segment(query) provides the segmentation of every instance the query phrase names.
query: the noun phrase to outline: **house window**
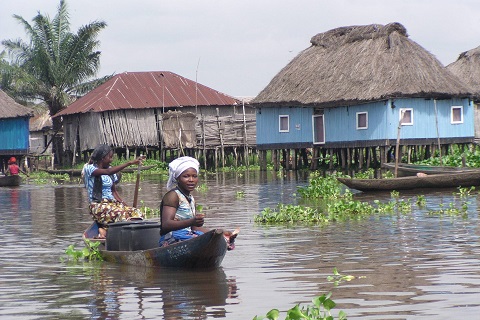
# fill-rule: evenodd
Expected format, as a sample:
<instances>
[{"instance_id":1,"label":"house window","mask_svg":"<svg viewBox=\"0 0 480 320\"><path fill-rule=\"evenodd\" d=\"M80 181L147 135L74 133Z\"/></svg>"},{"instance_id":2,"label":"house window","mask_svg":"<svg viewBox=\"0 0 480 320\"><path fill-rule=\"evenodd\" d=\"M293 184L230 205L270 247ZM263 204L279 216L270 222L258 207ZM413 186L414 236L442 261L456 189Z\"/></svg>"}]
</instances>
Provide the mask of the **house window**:
<instances>
[{"instance_id":1,"label":"house window","mask_svg":"<svg viewBox=\"0 0 480 320\"><path fill-rule=\"evenodd\" d=\"M399 120L401 125L413 125L413 109L409 108L400 108L399 113Z\"/></svg>"},{"instance_id":2,"label":"house window","mask_svg":"<svg viewBox=\"0 0 480 320\"><path fill-rule=\"evenodd\" d=\"M357 112L356 115L356 128L357 130L362 129L368 129L368 113L366 112Z\"/></svg>"},{"instance_id":3,"label":"house window","mask_svg":"<svg viewBox=\"0 0 480 320\"><path fill-rule=\"evenodd\" d=\"M279 132L289 132L289 115L280 115L279 118Z\"/></svg>"},{"instance_id":4,"label":"house window","mask_svg":"<svg viewBox=\"0 0 480 320\"><path fill-rule=\"evenodd\" d=\"M451 109L451 122L452 124L456 124L463 123L463 106L452 106Z\"/></svg>"}]
</instances>

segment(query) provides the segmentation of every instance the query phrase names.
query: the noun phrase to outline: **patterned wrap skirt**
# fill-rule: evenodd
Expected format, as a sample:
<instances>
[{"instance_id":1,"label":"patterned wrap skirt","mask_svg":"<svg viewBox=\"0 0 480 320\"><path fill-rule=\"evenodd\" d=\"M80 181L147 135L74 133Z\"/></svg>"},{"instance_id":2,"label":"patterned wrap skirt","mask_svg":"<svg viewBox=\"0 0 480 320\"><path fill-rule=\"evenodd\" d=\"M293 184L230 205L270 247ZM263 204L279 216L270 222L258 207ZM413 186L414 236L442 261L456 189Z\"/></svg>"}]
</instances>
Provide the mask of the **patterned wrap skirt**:
<instances>
[{"instance_id":1,"label":"patterned wrap skirt","mask_svg":"<svg viewBox=\"0 0 480 320\"><path fill-rule=\"evenodd\" d=\"M122 203L115 200L104 199L100 202L90 202L89 209L90 213L95 221L102 225L106 225L109 223L124 221L128 221L132 218L143 219L144 217L143 213L138 209L133 207L127 206Z\"/></svg>"}]
</instances>

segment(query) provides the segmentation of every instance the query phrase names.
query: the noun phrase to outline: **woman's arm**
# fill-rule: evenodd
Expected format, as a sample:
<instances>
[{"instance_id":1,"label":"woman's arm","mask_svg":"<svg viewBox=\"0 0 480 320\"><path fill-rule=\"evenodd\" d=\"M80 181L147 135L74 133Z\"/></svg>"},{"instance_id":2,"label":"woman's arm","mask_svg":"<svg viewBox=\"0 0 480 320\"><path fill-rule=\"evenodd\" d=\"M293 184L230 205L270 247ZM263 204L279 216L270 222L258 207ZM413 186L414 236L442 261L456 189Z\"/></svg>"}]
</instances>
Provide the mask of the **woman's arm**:
<instances>
[{"instance_id":1,"label":"woman's arm","mask_svg":"<svg viewBox=\"0 0 480 320\"><path fill-rule=\"evenodd\" d=\"M165 234L169 232L178 230L189 227L192 227L192 229L203 226L204 222L204 214L196 214L193 218L185 220L175 220L176 213L179 203L178 197L175 191L169 191L164 197L162 201L162 211L161 216L162 234Z\"/></svg>"},{"instance_id":2,"label":"woman's arm","mask_svg":"<svg viewBox=\"0 0 480 320\"><path fill-rule=\"evenodd\" d=\"M123 205L127 205L121 197L116 188L116 184L114 182L111 188L112 192L112 193L115 199L119 202L125 204Z\"/></svg>"},{"instance_id":3,"label":"woman's arm","mask_svg":"<svg viewBox=\"0 0 480 320\"><path fill-rule=\"evenodd\" d=\"M117 166L106 168L97 168L92 172L92 176L107 175L111 175L116 173L122 170L131 165L138 164L146 158L146 156L141 156L133 160L131 160Z\"/></svg>"}]
</instances>

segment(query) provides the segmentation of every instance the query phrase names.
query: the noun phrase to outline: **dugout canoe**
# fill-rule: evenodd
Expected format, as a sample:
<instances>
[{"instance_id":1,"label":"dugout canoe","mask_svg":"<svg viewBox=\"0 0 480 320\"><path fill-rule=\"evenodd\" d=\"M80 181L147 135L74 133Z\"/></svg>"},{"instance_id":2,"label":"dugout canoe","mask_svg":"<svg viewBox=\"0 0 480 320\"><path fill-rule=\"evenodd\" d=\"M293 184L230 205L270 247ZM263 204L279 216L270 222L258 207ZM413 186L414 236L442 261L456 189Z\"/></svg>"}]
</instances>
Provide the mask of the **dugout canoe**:
<instances>
[{"instance_id":1,"label":"dugout canoe","mask_svg":"<svg viewBox=\"0 0 480 320\"><path fill-rule=\"evenodd\" d=\"M80 177L81 175L82 169L38 169L41 171L48 172L46 173L53 174L67 174L71 176L76 176ZM120 172L125 173L132 173L137 172L138 168L139 167L129 167L131 168L126 168L120 171ZM154 165L150 165L148 166L142 166L141 165L140 170L147 170L152 168L156 166Z\"/></svg>"},{"instance_id":2,"label":"dugout canoe","mask_svg":"<svg viewBox=\"0 0 480 320\"><path fill-rule=\"evenodd\" d=\"M8 176L0 176L0 187L17 186L19 186L20 185L22 181L22 177L19 175L10 175Z\"/></svg>"},{"instance_id":3,"label":"dugout canoe","mask_svg":"<svg viewBox=\"0 0 480 320\"><path fill-rule=\"evenodd\" d=\"M399 163L397 169L397 177L415 176L419 173L424 173L428 175L437 174L457 173L464 172L480 172L480 168L457 167L447 166L433 166L421 164L411 164ZM395 163L383 163L382 167L391 171L391 173L395 171Z\"/></svg>"},{"instance_id":4,"label":"dugout canoe","mask_svg":"<svg viewBox=\"0 0 480 320\"><path fill-rule=\"evenodd\" d=\"M126 250L120 247L121 250L109 250L105 239L94 239L98 234L98 225L95 221L86 230L83 234L83 239L87 246L89 241L93 242L98 241L102 243L99 246L99 251L102 257L106 261L121 264L154 267L197 269L213 269L220 266L227 251L227 243L221 229L214 229L200 236L164 247L158 247L158 237L153 237L156 244L150 248L142 250ZM148 232L141 231L141 242L148 236ZM139 225L126 227L134 230L143 227ZM153 229L147 223L144 227ZM109 226L109 233L111 231ZM109 237L107 232L107 238Z\"/></svg>"},{"instance_id":5,"label":"dugout canoe","mask_svg":"<svg viewBox=\"0 0 480 320\"><path fill-rule=\"evenodd\" d=\"M404 190L422 188L448 188L463 187L480 186L480 170L473 172L464 172L426 175L421 177L415 176L393 178L375 179L336 178L338 181L350 188L362 191L381 191Z\"/></svg>"}]
</instances>

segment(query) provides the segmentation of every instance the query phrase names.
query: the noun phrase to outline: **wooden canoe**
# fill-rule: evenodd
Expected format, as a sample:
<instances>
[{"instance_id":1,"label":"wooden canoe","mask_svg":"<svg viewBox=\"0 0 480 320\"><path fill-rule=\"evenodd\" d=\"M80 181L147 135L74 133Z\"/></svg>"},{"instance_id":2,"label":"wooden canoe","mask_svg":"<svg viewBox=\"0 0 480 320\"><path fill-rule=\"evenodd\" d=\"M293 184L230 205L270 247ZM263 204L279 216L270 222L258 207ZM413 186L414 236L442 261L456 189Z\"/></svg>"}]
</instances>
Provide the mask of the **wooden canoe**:
<instances>
[{"instance_id":1,"label":"wooden canoe","mask_svg":"<svg viewBox=\"0 0 480 320\"><path fill-rule=\"evenodd\" d=\"M22 177L19 175L11 175L7 176L1 176L0 179L0 187L13 186L18 186L20 185L22 181Z\"/></svg>"},{"instance_id":2,"label":"wooden canoe","mask_svg":"<svg viewBox=\"0 0 480 320\"><path fill-rule=\"evenodd\" d=\"M397 169L397 177L415 176L419 173L424 173L428 175L437 174L455 173L464 172L476 172L480 171L480 168L457 167L445 166L434 166L419 164L411 164L399 163ZM383 163L382 167L387 169L394 173L395 170L395 163Z\"/></svg>"},{"instance_id":3,"label":"wooden canoe","mask_svg":"<svg viewBox=\"0 0 480 320\"><path fill-rule=\"evenodd\" d=\"M98 235L98 225L94 222L83 234L84 241L100 241L99 251L104 260L110 262L129 265L139 265L151 267L181 268L196 269L212 269L220 266L227 251L227 243L223 235L223 230L219 229L214 229L200 236L164 247L156 247L144 250L128 251L115 251L107 250L105 246L105 241L93 238Z\"/></svg>"},{"instance_id":4,"label":"wooden canoe","mask_svg":"<svg viewBox=\"0 0 480 320\"><path fill-rule=\"evenodd\" d=\"M350 188L362 191L383 191L402 190L422 188L444 188L467 187L476 186L480 185L480 170L473 172L464 172L428 175L421 177L414 176L394 178L374 179L337 178L337 180Z\"/></svg>"},{"instance_id":5,"label":"wooden canoe","mask_svg":"<svg viewBox=\"0 0 480 320\"><path fill-rule=\"evenodd\" d=\"M40 169L38 170L43 171L52 174L67 174L71 176L76 176L80 177L81 175L82 169ZM133 173L137 171L139 167L133 168L135 167L129 167L131 168L126 168L121 171L123 173ZM147 170L152 168L156 166L154 165L150 165L148 166L144 166L140 167L140 170Z\"/></svg>"}]
</instances>

